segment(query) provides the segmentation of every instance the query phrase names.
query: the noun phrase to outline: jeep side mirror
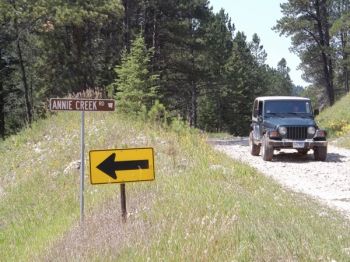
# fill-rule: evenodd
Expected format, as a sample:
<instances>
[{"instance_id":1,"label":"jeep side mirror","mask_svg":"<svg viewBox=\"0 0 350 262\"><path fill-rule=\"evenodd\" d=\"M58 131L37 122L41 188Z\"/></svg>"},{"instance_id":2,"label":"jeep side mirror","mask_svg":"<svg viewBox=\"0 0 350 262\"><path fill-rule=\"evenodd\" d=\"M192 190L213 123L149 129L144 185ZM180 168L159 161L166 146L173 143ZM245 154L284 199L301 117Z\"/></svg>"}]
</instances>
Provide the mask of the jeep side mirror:
<instances>
[{"instance_id":1,"label":"jeep side mirror","mask_svg":"<svg viewBox=\"0 0 350 262\"><path fill-rule=\"evenodd\" d=\"M315 109L314 112L314 116L320 115L319 114L319 109Z\"/></svg>"}]
</instances>

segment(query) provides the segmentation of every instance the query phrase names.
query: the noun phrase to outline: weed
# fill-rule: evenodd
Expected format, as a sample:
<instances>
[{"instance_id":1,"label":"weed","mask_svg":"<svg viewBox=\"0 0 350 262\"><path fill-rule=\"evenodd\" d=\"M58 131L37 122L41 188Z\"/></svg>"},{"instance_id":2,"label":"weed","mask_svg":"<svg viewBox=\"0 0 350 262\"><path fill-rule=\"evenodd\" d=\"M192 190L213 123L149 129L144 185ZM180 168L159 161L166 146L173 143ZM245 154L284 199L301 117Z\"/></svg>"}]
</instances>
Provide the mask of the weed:
<instances>
[{"instance_id":1,"label":"weed","mask_svg":"<svg viewBox=\"0 0 350 262\"><path fill-rule=\"evenodd\" d=\"M321 114L317 118L318 123L319 121L320 126L326 129L330 139L334 139L337 141L337 145L344 147L350 148L350 112L348 109L350 101L350 95L346 95L331 107L321 112Z\"/></svg>"}]
</instances>

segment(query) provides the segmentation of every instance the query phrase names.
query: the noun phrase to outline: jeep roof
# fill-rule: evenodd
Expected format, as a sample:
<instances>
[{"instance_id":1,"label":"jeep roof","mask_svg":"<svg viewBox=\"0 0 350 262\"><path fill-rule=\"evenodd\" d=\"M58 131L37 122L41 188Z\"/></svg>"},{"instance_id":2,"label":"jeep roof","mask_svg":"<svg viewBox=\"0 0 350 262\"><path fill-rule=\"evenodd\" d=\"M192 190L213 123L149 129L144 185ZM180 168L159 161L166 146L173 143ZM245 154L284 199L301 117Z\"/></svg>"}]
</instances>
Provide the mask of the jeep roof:
<instances>
[{"instance_id":1,"label":"jeep roof","mask_svg":"<svg viewBox=\"0 0 350 262\"><path fill-rule=\"evenodd\" d=\"M304 97L290 96L264 96L260 97L258 97L255 99L261 101L270 100L296 100L309 101L310 99Z\"/></svg>"}]
</instances>

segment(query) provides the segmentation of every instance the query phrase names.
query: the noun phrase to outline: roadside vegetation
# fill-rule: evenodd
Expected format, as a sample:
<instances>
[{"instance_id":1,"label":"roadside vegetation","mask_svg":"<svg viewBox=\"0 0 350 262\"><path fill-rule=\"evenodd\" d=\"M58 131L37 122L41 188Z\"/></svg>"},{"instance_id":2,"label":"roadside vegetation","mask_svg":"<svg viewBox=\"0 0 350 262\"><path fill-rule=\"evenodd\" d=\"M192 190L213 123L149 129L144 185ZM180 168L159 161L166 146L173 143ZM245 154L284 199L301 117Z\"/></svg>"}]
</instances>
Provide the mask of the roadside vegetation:
<instances>
[{"instance_id":1,"label":"roadside vegetation","mask_svg":"<svg viewBox=\"0 0 350 262\"><path fill-rule=\"evenodd\" d=\"M350 95L346 95L339 100L334 106L328 108L321 112L317 119L321 127L325 128L327 131L330 139L334 140L337 145L346 148L350 148L350 112L349 108L350 100Z\"/></svg>"},{"instance_id":2,"label":"roadside vegetation","mask_svg":"<svg viewBox=\"0 0 350 262\"><path fill-rule=\"evenodd\" d=\"M87 170L85 191L86 217L83 227L79 222L79 171L76 164L79 159L80 125L80 113L61 113L35 123L32 128L10 137L0 144L1 169L0 180L0 258L5 261L61 261L95 260L100 261L160 261L164 260L181 261L189 260L204 261L225 261L229 260L260 261L294 260L307 261L349 261L350 235L349 222L337 213L321 206L300 194L296 194L282 188L274 182L258 173L254 169L232 160L223 154L215 152L206 142L208 136L187 127L181 122L176 120L165 126L155 123L151 124L140 120L132 120L116 113L86 113L86 150L99 149L153 146L155 150L156 181L126 184L129 217L126 224L121 223L119 188L117 184L92 186L89 182Z\"/></svg>"}]
</instances>

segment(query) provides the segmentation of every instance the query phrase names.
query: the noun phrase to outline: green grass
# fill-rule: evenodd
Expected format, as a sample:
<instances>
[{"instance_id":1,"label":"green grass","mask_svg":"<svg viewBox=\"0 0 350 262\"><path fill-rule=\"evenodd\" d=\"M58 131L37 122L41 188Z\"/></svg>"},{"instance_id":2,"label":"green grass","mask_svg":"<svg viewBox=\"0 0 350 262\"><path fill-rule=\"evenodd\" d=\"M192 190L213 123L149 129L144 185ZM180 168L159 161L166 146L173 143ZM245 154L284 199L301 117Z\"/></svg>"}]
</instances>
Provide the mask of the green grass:
<instances>
[{"instance_id":1,"label":"green grass","mask_svg":"<svg viewBox=\"0 0 350 262\"><path fill-rule=\"evenodd\" d=\"M126 224L121 224L118 185L105 185L93 186L88 183L88 173L85 192L86 220L83 228L79 227L79 170L73 169L65 170L69 163L79 159L79 113L63 113L39 122L29 129L0 143L1 170L0 179L1 192L0 205L0 254L3 261L53 260L76 261L86 260L107 261L191 261L226 261L230 260L247 261L316 261L346 261L350 259L347 253L350 246L350 229L348 221L335 212L328 209L301 195L287 191L252 168L233 161L223 154L213 151L206 141L206 136L177 124L173 129L167 128L163 129L143 122L128 119L115 113L86 113L86 150L128 147L155 147L156 181L126 184L129 216Z\"/></svg>"},{"instance_id":2,"label":"green grass","mask_svg":"<svg viewBox=\"0 0 350 262\"><path fill-rule=\"evenodd\" d=\"M331 140L335 140L336 144L346 148L350 148L350 112L349 108L350 102L350 94L345 96L335 103L335 105L326 109L317 117L317 121L319 122L320 126L326 129Z\"/></svg>"}]
</instances>

